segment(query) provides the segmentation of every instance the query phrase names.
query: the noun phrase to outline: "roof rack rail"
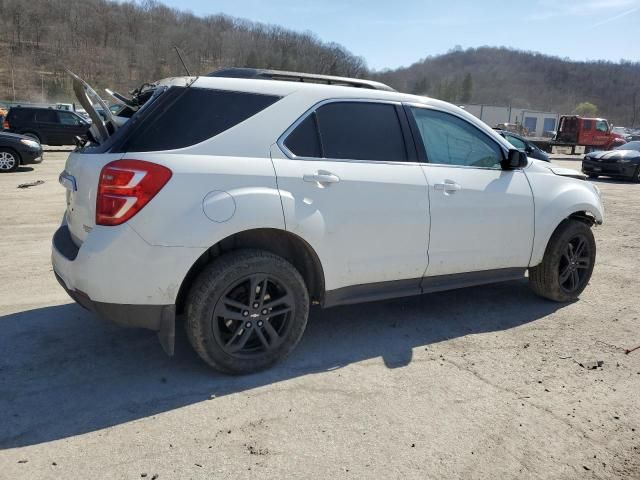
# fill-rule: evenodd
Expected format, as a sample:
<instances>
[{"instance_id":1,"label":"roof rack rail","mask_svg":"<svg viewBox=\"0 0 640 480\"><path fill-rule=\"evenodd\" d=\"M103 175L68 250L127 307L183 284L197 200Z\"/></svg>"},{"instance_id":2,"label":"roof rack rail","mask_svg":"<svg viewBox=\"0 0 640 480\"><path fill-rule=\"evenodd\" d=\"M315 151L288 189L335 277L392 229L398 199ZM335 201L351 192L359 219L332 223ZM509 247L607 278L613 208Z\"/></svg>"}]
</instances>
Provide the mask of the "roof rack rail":
<instances>
[{"instance_id":1,"label":"roof rack rail","mask_svg":"<svg viewBox=\"0 0 640 480\"><path fill-rule=\"evenodd\" d=\"M394 89L383 83L367 80L344 77L274 70L249 68L239 68L235 67L217 70L208 74L207 77L215 77L238 78L255 79L276 80L298 82L324 84L331 85L348 86L360 88L389 91L395 91Z\"/></svg>"}]
</instances>

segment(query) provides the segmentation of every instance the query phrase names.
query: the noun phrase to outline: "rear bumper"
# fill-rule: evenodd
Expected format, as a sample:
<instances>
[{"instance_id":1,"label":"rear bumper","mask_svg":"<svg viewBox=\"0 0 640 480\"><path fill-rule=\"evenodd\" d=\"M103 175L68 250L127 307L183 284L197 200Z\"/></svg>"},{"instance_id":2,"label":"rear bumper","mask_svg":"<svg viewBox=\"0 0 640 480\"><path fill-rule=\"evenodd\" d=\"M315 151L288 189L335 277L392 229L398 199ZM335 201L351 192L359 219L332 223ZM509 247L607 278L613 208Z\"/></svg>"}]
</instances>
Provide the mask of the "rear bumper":
<instances>
[{"instance_id":1,"label":"rear bumper","mask_svg":"<svg viewBox=\"0 0 640 480\"><path fill-rule=\"evenodd\" d=\"M94 302L86 293L68 288L63 279L54 270L54 274L57 280L71 298L82 307L97 314L104 319L124 327L146 328L157 332L161 344L166 353L170 355L174 354L175 328L175 305L141 305Z\"/></svg>"},{"instance_id":2,"label":"rear bumper","mask_svg":"<svg viewBox=\"0 0 640 480\"><path fill-rule=\"evenodd\" d=\"M195 261L202 253L201 249L154 247L146 243L127 224L116 227L96 227L87 237L80 248L74 244L68 226L63 222L52 238L52 266L57 279L72 299L85 308L112 322L122 326L145 328L158 332L161 343L166 352L172 355L175 325L175 303L182 280Z\"/></svg>"},{"instance_id":3,"label":"rear bumper","mask_svg":"<svg viewBox=\"0 0 640 480\"><path fill-rule=\"evenodd\" d=\"M582 165L582 172L586 174L610 176L630 178L634 176L638 166L637 164L631 163L598 162L583 160Z\"/></svg>"}]
</instances>

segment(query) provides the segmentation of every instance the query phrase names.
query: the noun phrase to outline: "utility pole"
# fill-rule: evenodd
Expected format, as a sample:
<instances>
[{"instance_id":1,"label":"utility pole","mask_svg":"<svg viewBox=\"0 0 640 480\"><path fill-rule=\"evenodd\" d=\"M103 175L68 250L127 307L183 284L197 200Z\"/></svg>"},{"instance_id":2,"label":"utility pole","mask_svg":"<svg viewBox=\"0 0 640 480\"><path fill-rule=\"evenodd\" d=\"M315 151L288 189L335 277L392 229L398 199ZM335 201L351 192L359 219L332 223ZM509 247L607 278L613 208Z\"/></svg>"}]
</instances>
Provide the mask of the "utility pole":
<instances>
[{"instance_id":1,"label":"utility pole","mask_svg":"<svg viewBox=\"0 0 640 480\"><path fill-rule=\"evenodd\" d=\"M42 103L45 103L44 88L44 76L45 75L41 74L41 91Z\"/></svg>"}]
</instances>

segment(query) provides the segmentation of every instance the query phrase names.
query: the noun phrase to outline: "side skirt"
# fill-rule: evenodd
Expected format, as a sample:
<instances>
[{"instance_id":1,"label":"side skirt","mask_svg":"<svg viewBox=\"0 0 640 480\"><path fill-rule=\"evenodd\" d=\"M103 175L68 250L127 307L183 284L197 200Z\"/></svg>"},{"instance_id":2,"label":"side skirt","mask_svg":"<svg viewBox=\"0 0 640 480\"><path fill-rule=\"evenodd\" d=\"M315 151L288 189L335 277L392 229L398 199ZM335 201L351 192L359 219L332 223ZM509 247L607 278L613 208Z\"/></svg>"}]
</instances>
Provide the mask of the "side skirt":
<instances>
[{"instance_id":1,"label":"side skirt","mask_svg":"<svg viewBox=\"0 0 640 480\"><path fill-rule=\"evenodd\" d=\"M373 283L350 286L325 292L324 300L321 306L326 307L382 300L442 291L501 282L520 279L524 277L527 267L520 268L510 268L427 277L412 279Z\"/></svg>"}]
</instances>

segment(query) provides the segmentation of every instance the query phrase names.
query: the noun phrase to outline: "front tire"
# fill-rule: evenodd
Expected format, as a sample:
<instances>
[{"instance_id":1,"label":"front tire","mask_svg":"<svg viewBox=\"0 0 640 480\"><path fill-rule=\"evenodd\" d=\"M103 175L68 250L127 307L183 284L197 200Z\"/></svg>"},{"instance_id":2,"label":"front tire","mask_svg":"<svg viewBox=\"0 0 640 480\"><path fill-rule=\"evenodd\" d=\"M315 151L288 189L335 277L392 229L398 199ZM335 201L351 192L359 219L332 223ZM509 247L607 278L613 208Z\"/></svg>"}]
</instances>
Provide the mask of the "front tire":
<instances>
[{"instance_id":1,"label":"front tire","mask_svg":"<svg viewBox=\"0 0 640 480\"><path fill-rule=\"evenodd\" d=\"M566 302L576 300L589 283L593 270L596 256L596 244L590 227L583 222L575 219L567 219L561 223L553 234L547 246L542 262L535 267L529 269L529 284L535 293L545 298L559 302Z\"/></svg>"},{"instance_id":2,"label":"front tire","mask_svg":"<svg viewBox=\"0 0 640 480\"><path fill-rule=\"evenodd\" d=\"M286 357L299 342L306 327L309 309L309 298L305 282L300 274L288 261L271 253L259 250L239 250L224 255L213 262L198 276L190 290L186 303L187 333L191 344L202 359L215 369L229 374L247 374L268 368Z\"/></svg>"},{"instance_id":3,"label":"front tire","mask_svg":"<svg viewBox=\"0 0 640 480\"><path fill-rule=\"evenodd\" d=\"M13 172L17 170L20 164L19 156L16 152L11 149L4 148L0 148L0 172Z\"/></svg>"}]
</instances>

